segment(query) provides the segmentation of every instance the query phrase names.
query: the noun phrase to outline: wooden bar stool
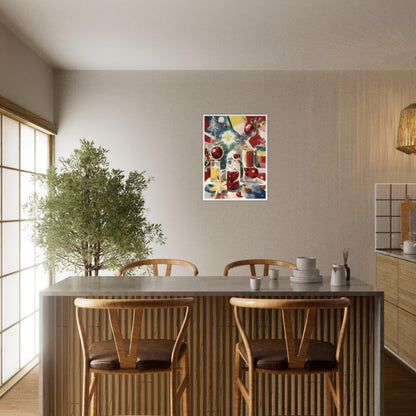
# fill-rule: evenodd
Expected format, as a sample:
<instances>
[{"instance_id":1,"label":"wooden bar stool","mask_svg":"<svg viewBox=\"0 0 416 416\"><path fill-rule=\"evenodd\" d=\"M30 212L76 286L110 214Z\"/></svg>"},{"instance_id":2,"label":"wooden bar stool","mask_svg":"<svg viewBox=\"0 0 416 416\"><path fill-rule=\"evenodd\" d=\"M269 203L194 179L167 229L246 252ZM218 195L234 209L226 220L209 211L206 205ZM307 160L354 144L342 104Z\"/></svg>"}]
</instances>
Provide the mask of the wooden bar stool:
<instances>
[{"instance_id":1,"label":"wooden bar stool","mask_svg":"<svg viewBox=\"0 0 416 416\"><path fill-rule=\"evenodd\" d=\"M269 272L269 266L276 266L285 267L291 269L296 269L296 265L286 261L281 260L265 259L243 259L245 260L240 260L232 262L226 265L223 271L223 275L227 276L230 269L237 267L249 265L250 267L251 276L256 276L256 270L255 265L263 265L263 276L268 276Z\"/></svg>"},{"instance_id":2,"label":"wooden bar stool","mask_svg":"<svg viewBox=\"0 0 416 416\"><path fill-rule=\"evenodd\" d=\"M158 265L166 265L166 269L165 276L171 276L172 265L176 265L188 268L192 270L193 276L198 276L198 269L195 265L190 262L182 260L176 259L144 259L140 260L126 264L118 269L118 276L124 276L126 271L134 267L147 266L151 265L153 268L153 276L159 276L159 272Z\"/></svg>"},{"instance_id":3,"label":"wooden bar stool","mask_svg":"<svg viewBox=\"0 0 416 416\"><path fill-rule=\"evenodd\" d=\"M350 301L348 298L322 299L278 299L240 298L232 297L229 302L234 306L234 316L241 339L236 345L235 354L234 396L234 416L239 416L241 411L241 396L248 406L248 416L256 416L256 404L255 377L256 373L265 373L291 375L325 374L326 386L326 404L328 416L333 416L333 402L337 411L337 416L342 416L343 403L342 396L342 349L348 321ZM240 317L239 308L274 309L282 310L284 336L280 339L250 339ZM317 311L321 309L343 309L343 315L336 345L323 341L311 339L315 324ZM292 320L296 310L306 310L303 329L301 338L297 338ZM244 384L243 371L248 371L248 387ZM335 383L331 379L335 373Z\"/></svg>"},{"instance_id":4,"label":"wooden bar stool","mask_svg":"<svg viewBox=\"0 0 416 416\"><path fill-rule=\"evenodd\" d=\"M177 416L179 402L183 396L183 415L190 416L190 394L188 346L183 340L185 331L189 323L190 309L194 302L194 298L185 298L147 299L91 299L79 298L75 299L77 325L82 346L83 360L82 416L88 416L90 407L92 407L92 415L97 416L98 408L98 394L99 374L129 375L142 374L161 374L166 373L170 375L170 416ZM176 309L184 308L185 312L175 339L141 339L140 334L143 311L151 309ZM88 344L86 332L82 317L81 309L107 309L111 326L113 339L95 342ZM120 315L123 310L132 310L133 315L130 333L123 336Z\"/></svg>"}]
</instances>

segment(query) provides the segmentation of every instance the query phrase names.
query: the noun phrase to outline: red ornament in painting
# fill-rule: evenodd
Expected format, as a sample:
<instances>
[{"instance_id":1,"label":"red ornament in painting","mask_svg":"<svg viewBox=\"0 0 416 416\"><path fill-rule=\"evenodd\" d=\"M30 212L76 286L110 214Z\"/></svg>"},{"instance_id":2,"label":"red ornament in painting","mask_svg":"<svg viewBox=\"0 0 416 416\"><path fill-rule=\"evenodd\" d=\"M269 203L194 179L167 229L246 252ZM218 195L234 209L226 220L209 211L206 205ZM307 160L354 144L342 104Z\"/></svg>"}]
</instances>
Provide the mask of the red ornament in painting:
<instances>
[{"instance_id":1,"label":"red ornament in painting","mask_svg":"<svg viewBox=\"0 0 416 416\"><path fill-rule=\"evenodd\" d=\"M223 155L223 150L221 146L216 146L212 148L211 153L213 158L218 160L219 158L220 160Z\"/></svg>"},{"instance_id":2,"label":"red ornament in painting","mask_svg":"<svg viewBox=\"0 0 416 416\"><path fill-rule=\"evenodd\" d=\"M250 145L254 148L256 146L265 145L265 140L261 137L259 133L258 133L249 139L249 141Z\"/></svg>"},{"instance_id":3,"label":"red ornament in painting","mask_svg":"<svg viewBox=\"0 0 416 416\"><path fill-rule=\"evenodd\" d=\"M246 168L245 171L246 175L250 178L256 178L259 174L259 172L257 168L255 167L251 167L253 168Z\"/></svg>"},{"instance_id":4,"label":"red ornament in painting","mask_svg":"<svg viewBox=\"0 0 416 416\"><path fill-rule=\"evenodd\" d=\"M254 127L256 126L249 122L247 122L244 127L244 133L248 135L250 135L254 132L256 128Z\"/></svg>"}]
</instances>

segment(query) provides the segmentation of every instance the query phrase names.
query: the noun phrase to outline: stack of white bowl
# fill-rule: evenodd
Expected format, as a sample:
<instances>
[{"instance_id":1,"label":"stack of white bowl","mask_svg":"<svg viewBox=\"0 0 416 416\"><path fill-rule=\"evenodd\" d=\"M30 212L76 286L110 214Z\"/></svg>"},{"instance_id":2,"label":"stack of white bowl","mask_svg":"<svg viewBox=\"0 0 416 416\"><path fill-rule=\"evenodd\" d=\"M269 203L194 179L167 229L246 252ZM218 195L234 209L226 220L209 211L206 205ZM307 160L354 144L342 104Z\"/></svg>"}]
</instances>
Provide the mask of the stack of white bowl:
<instances>
[{"instance_id":1,"label":"stack of white bowl","mask_svg":"<svg viewBox=\"0 0 416 416\"><path fill-rule=\"evenodd\" d=\"M322 277L320 274L320 270L316 268L316 258L312 257L297 257L296 264L297 268L292 270L292 274L290 277L291 282L298 283L317 283L322 281Z\"/></svg>"}]
</instances>

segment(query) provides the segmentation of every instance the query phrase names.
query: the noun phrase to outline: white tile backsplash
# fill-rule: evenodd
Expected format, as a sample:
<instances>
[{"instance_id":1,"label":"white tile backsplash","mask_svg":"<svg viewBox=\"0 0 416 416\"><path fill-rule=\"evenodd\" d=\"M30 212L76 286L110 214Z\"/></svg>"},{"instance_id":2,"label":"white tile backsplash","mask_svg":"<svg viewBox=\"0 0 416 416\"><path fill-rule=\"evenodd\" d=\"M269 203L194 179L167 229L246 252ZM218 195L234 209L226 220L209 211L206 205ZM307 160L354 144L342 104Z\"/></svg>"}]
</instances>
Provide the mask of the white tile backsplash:
<instances>
[{"instance_id":1,"label":"white tile backsplash","mask_svg":"<svg viewBox=\"0 0 416 416\"><path fill-rule=\"evenodd\" d=\"M397 201L393 200L391 203L391 215L394 216L400 216L401 208L401 203L404 202L404 198L403 201Z\"/></svg>"},{"instance_id":2,"label":"white tile backsplash","mask_svg":"<svg viewBox=\"0 0 416 416\"><path fill-rule=\"evenodd\" d=\"M391 230L390 229L391 217L389 216L387 217L376 217L376 228L377 232L390 233Z\"/></svg>"},{"instance_id":3,"label":"white tile backsplash","mask_svg":"<svg viewBox=\"0 0 416 416\"><path fill-rule=\"evenodd\" d=\"M391 190L392 198L393 199L401 199L404 201L406 194L406 184L392 184Z\"/></svg>"},{"instance_id":4,"label":"white tile backsplash","mask_svg":"<svg viewBox=\"0 0 416 416\"><path fill-rule=\"evenodd\" d=\"M408 195L411 202L416 205L416 183L384 183L375 185L375 216L376 214L375 229L376 233L375 238L376 249L400 249L401 241L401 221L400 217L401 203L405 201L405 196Z\"/></svg>"},{"instance_id":5,"label":"white tile backsplash","mask_svg":"<svg viewBox=\"0 0 416 416\"><path fill-rule=\"evenodd\" d=\"M377 233L376 236L376 249L390 249L391 240L390 233Z\"/></svg>"},{"instance_id":6,"label":"white tile backsplash","mask_svg":"<svg viewBox=\"0 0 416 416\"><path fill-rule=\"evenodd\" d=\"M400 217L392 217L391 220L391 231L394 232L401 232L401 222Z\"/></svg>"},{"instance_id":7,"label":"white tile backsplash","mask_svg":"<svg viewBox=\"0 0 416 416\"><path fill-rule=\"evenodd\" d=\"M408 184L407 187L407 195L408 195L410 200L416 200L416 184Z\"/></svg>"},{"instance_id":8,"label":"white tile backsplash","mask_svg":"<svg viewBox=\"0 0 416 416\"><path fill-rule=\"evenodd\" d=\"M391 184L376 184L376 200L383 199L390 199L390 194Z\"/></svg>"},{"instance_id":9,"label":"white tile backsplash","mask_svg":"<svg viewBox=\"0 0 416 416\"><path fill-rule=\"evenodd\" d=\"M390 207L390 201L381 200L383 201L378 200L377 202L376 200L376 216L391 216Z\"/></svg>"},{"instance_id":10,"label":"white tile backsplash","mask_svg":"<svg viewBox=\"0 0 416 416\"><path fill-rule=\"evenodd\" d=\"M391 236L391 249L400 249L401 241L401 233L392 233Z\"/></svg>"}]
</instances>

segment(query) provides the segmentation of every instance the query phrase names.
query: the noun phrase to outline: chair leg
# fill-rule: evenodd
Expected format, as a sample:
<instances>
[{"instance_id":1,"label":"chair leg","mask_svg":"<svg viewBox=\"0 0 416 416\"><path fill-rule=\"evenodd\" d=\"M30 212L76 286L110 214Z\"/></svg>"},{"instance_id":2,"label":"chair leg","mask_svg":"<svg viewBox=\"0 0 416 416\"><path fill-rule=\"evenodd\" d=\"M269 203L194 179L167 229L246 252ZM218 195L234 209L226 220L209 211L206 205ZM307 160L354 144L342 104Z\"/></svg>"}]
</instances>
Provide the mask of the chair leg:
<instances>
[{"instance_id":1,"label":"chair leg","mask_svg":"<svg viewBox=\"0 0 416 416\"><path fill-rule=\"evenodd\" d=\"M254 368L250 367L249 366L248 377L248 383L249 403L249 409L248 416L255 416L256 399L255 382L255 372Z\"/></svg>"},{"instance_id":2,"label":"chair leg","mask_svg":"<svg viewBox=\"0 0 416 416\"><path fill-rule=\"evenodd\" d=\"M89 404L90 400L89 399L90 379L90 375L88 367L84 366L83 373L83 381L82 402L82 416L88 416L89 412Z\"/></svg>"},{"instance_id":3,"label":"chair leg","mask_svg":"<svg viewBox=\"0 0 416 416\"><path fill-rule=\"evenodd\" d=\"M340 368L336 374L336 400L337 416L342 416L343 414L343 375L342 368Z\"/></svg>"},{"instance_id":4,"label":"chair leg","mask_svg":"<svg viewBox=\"0 0 416 416\"><path fill-rule=\"evenodd\" d=\"M93 393L92 400L92 412L93 416L98 416L98 399L99 375L95 373L92 373L92 382L91 380L92 386L92 395Z\"/></svg>"},{"instance_id":5,"label":"chair leg","mask_svg":"<svg viewBox=\"0 0 416 416\"><path fill-rule=\"evenodd\" d=\"M331 373L325 373L326 393L326 398L327 416L333 416L333 402L336 409L337 416L343 416L343 373L341 367L335 374L335 383L333 382L333 378Z\"/></svg>"},{"instance_id":6,"label":"chair leg","mask_svg":"<svg viewBox=\"0 0 416 416\"><path fill-rule=\"evenodd\" d=\"M235 356L235 360L234 381L234 397L233 416L239 416L241 411L241 395L240 388L239 388L237 380L240 380L242 375L242 362L241 357L238 351L237 345L236 344Z\"/></svg>"},{"instance_id":7,"label":"chair leg","mask_svg":"<svg viewBox=\"0 0 416 416\"><path fill-rule=\"evenodd\" d=\"M183 363L182 368L184 368L185 386L183 394L183 415L186 416L190 416L190 382L189 365L189 361L188 348L186 348L183 358Z\"/></svg>"},{"instance_id":8,"label":"chair leg","mask_svg":"<svg viewBox=\"0 0 416 416\"><path fill-rule=\"evenodd\" d=\"M325 374L326 394L326 400L327 416L332 416L333 414L333 408L332 391L331 387L333 386L331 378L332 374L331 373L327 373Z\"/></svg>"},{"instance_id":9,"label":"chair leg","mask_svg":"<svg viewBox=\"0 0 416 416\"><path fill-rule=\"evenodd\" d=\"M177 416L177 370L175 365L171 370L170 375L170 416Z\"/></svg>"}]
</instances>

